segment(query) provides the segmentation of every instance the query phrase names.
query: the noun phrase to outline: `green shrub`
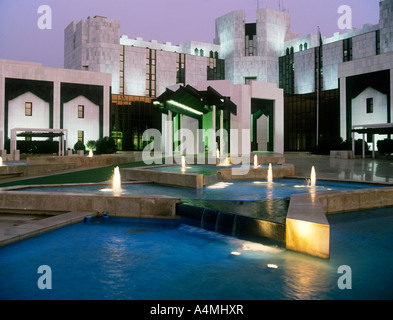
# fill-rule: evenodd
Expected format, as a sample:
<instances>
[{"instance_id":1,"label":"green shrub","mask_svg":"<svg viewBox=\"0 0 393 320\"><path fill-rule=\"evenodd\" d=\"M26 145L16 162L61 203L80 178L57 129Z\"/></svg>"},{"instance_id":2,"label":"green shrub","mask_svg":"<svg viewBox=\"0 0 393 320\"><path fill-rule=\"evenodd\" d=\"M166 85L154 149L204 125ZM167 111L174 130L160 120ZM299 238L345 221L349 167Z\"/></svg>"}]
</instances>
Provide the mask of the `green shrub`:
<instances>
[{"instance_id":1,"label":"green shrub","mask_svg":"<svg viewBox=\"0 0 393 320\"><path fill-rule=\"evenodd\" d=\"M77 141L74 146L74 150L76 151L80 151L81 150L85 151L85 144L84 146L83 142L79 141Z\"/></svg>"},{"instance_id":2,"label":"green shrub","mask_svg":"<svg viewBox=\"0 0 393 320\"><path fill-rule=\"evenodd\" d=\"M377 142L377 144L378 152L382 154L383 155L389 155L393 153L393 140L389 139L384 139L386 140L381 140Z\"/></svg>"},{"instance_id":3,"label":"green shrub","mask_svg":"<svg viewBox=\"0 0 393 320\"><path fill-rule=\"evenodd\" d=\"M89 140L86 144L87 149L91 150L95 150L96 148L96 141L93 140Z\"/></svg>"},{"instance_id":4,"label":"green shrub","mask_svg":"<svg viewBox=\"0 0 393 320\"><path fill-rule=\"evenodd\" d=\"M109 137L105 137L101 139L99 139L96 143L96 153L101 154L111 154L116 152L117 151L116 148L115 140L113 138Z\"/></svg>"}]
</instances>

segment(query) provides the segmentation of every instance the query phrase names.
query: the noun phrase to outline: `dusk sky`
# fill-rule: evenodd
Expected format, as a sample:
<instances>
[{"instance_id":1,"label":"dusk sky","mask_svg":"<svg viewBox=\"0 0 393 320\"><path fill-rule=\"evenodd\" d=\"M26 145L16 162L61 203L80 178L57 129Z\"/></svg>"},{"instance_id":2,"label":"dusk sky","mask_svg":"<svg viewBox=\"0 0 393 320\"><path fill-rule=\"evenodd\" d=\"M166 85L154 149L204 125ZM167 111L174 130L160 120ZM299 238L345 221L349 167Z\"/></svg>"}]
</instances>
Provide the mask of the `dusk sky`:
<instances>
[{"instance_id":1,"label":"dusk sky","mask_svg":"<svg viewBox=\"0 0 393 320\"><path fill-rule=\"evenodd\" d=\"M258 4L258 0L104 0L0 0L0 59L5 59L38 62L51 67L63 67L63 57L64 29L71 21L85 19L89 16L101 15L113 19L121 20L121 33L131 38L141 37L147 40L154 40L176 44L182 43L192 40L212 43L215 35L215 19L234 10L244 10L246 14L246 22L255 22L255 12ZM352 23L354 28L359 28L366 23L375 24L379 23L379 0L284 0L284 7L292 16L292 31L301 35L312 33L316 34L318 25L323 35L328 36L340 31L337 22L341 15L337 11L341 5L349 5L352 10ZM52 11L52 30L41 30L36 24L41 15L37 11L41 5L48 5ZM259 7L279 8L279 0L259 0Z\"/></svg>"}]
</instances>

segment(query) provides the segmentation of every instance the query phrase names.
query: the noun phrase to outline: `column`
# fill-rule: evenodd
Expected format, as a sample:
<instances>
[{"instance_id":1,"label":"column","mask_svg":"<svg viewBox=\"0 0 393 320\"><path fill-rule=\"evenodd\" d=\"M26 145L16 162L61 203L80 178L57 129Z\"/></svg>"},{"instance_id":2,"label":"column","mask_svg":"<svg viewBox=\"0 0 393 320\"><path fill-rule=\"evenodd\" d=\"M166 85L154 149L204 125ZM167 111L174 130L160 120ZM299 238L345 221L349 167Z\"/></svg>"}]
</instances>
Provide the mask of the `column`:
<instances>
[{"instance_id":1,"label":"column","mask_svg":"<svg viewBox=\"0 0 393 320\"><path fill-rule=\"evenodd\" d=\"M393 123L393 69L390 69L390 119L390 123Z\"/></svg>"},{"instance_id":2,"label":"column","mask_svg":"<svg viewBox=\"0 0 393 320\"><path fill-rule=\"evenodd\" d=\"M103 103L103 136L110 136L110 86L104 86Z\"/></svg>"},{"instance_id":3,"label":"column","mask_svg":"<svg viewBox=\"0 0 393 320\"><path fill-rule=\"evenodd\" d=\"M212 143L212 148L211 153L212 151L212 156L215 157L217 153L216 135L216 107L214 104L212 107L212 129L211 133L212 135L211 139ZM221 149L220 151L220 158L221 156Z\"/></svg>"},{"instance_id":4,"label":"column","mask_svg":"<svg viewBox=\"0 0 393 320\"><path fill-rule=\"evenodd\" d=\"M0 150L3 150L4 148L4 137L8 134L4 132L5 118L5 78L2 76L0 76L0 132L2 132L3 133L0 140Z\"/></svg>"},{"instance_id":5,"label":"column","mask_svg":"<svg viewBox=\"0 0 393 320\"><path fill-rule=\"evenodd\" d=\"M227 155L228 151L229 151L224 139L224 111L222 110L219 111L220 121L220 126L219 130L220 144L219 148L221 152L221 154L226 155Z\"/></svg>"},{"instance_id":6,"label":"column","mask_svg":"<svg viewBox=\"0 0 393 320\"><path fill-rule=\"evenodd\" d=\"M350 137L347 137L347 115L346 108L347 110L346 103L346 79L347 78L344 77L340 78L340 136L345 140L346 140Z\"/></svg>"},{"instance_id":7,"label":"column","mask_svg":"<svg viewBox=\"0 0 393 320\"><path fill-rule=\"evenodd\" d=\"M165 122L165 128L166 128L164 137L165 145L165 159L166 159L165 163L168 164L173 164L173 120L172 113L169 109L168 112L167 119Z\"/></svg>"},{"instance_id":8,"label":"column","mask_svg":"<svg viewBox=\"0 0 393 320\"><path fill-rule=\"evenodd\" d=\"M53 128L56 129L60 129L60 107L61 95L60 82L57 82L57 81L53 83L54 88L53 95Z\"/></svg>"}]
</instances>

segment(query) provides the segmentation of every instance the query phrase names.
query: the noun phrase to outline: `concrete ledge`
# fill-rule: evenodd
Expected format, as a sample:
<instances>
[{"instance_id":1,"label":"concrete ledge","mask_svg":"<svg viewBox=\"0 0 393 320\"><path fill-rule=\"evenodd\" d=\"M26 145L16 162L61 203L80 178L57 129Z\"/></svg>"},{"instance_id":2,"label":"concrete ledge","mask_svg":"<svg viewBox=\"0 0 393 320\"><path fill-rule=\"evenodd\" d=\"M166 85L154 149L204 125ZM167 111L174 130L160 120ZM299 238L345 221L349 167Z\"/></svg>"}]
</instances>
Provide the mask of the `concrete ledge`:
<instances>
[{"instance_id":1,"label":"concrete ledge","mask_svg":"<svg viewBox=\"0 0 393 320\"><path fill-rule=\"evenodd\" d=\"M318 198L325 214L330 214L371 209L393 206L393 188L386 187L366 189L346 191L319 193Z\"/></svg>"},{"instance_id":2,"label":"concrete ledge","mask_svg":"<svg viewBox=\"0 0 393 320\"><path fill-rule=\"evenodd\" d=\"M140 195L123 195L119 196L106 194L84 194L62 193L46 193L19 191L9 191L0 193L0 208L4 209L39 210L52 210L68 212L100 212L107 211L109 215L123 217L165 218L171 218L175 217L176 204L181 200L174 198L162 196Z\"/></svg>"},{"instance_id":3,"label":"concrete ledge","mask_svg":"<svg viewBox=\"0 0 393 320\"><path fill-rule=\"evenodd\" d=\"M255 168L251 167L251 168L240 169L236 169L234 172L231 168L225 169L218 169L222 180L267 180L267 174L268 168ZM279 178L290 177L295 175L295 167L291 164L282 164L280 168L272 167L273 173L273 178ZM234 174L235 171L239 174Z\"/></svg>"},{"instance_id":4,"label":"concrete ledge","mask_svg":"<svg viewBox=\"0 0 393 320\"><path fill-rule=\"evenodd\" d=\"M69 212L50 217L40 220L34 221L16 226L0 229L0 246L2 246L18 241L56 229L75 223L82 221L86 216L93 216L97 214L94 212Z\"/></svg>"},{"instance_id":5,"label":"concrete ledge","mask_svg":"<svg viewBox=\"0 0 393 320\"><path fill-rule=\"evenodd\" d=\"M292 195L290 204L286 221L286 248L295 251L326 259L330 259L330 226L325 215L322 207L315 193L311 193L307 194Z\"/></svg>"},{"instance_id":6,"label":"concrete ledge","mask_svg":"<svg viewBox=\"0 0 393 320\"><path fill-rule=\"evenodd\" d=\"M147 168L141 167L139 168L121 169L122 180L149 181L156 183L170 186L174 186L188 188L199 189L204 186L203 174L183 173L169 172L165 172L150 170Z\"/></svg>"},{"instance_id":7,"label":"concrete ledge","mask_svg":"<svg viewBox=\"0 0 393 320\"><path fill-rule=\"evenodd\" d=\"M137 152L130 154L120 154L100 155L96 155L92 157L75 155L62 157L56 156L51 156L29 157L26 159L28 165L49 165L56 164L61 165L72 164L78 167L96 167L116 165L137 162L142 160L142 152Z\"/></svg>"}]
</instances>

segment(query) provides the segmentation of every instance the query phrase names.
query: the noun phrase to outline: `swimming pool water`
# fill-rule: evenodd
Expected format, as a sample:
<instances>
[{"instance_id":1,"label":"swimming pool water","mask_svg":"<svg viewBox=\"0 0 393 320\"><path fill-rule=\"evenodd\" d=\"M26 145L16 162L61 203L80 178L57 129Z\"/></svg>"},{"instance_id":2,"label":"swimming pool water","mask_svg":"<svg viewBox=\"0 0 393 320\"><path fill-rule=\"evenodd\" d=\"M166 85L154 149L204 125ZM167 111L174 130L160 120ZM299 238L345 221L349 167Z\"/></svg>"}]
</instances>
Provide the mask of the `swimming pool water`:
<instances>
[{"instance_id":1,"label":"swimming pool water","mask_svg":"<svg viewBox=\"0 0 393 320\"><path fill-rule=\"evenodd\" d=\"M203 299L213 300L308 299L393 299L393 258L391 247L393 240L393 208L331 217L331 260L323 260L280 248L256 244L185 225L180 221L155 221L113 218L95 220L91 223L79 223L0 248L0 299L101 299L180 300ZM52 271L52 290L40 290L36 283L40 276L37 272L40 265L49 265ZM352 290L339 290L337 283L340 276L337 272L340 265L349 265L352 270ZM268 263L278 265L277 269L267 268ZM245 251L247 247L257 251ZM236 257L234 251L242 253Z\"/></svg>"}]
</instances>

